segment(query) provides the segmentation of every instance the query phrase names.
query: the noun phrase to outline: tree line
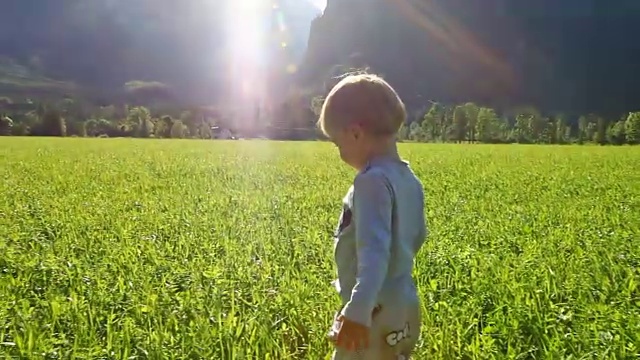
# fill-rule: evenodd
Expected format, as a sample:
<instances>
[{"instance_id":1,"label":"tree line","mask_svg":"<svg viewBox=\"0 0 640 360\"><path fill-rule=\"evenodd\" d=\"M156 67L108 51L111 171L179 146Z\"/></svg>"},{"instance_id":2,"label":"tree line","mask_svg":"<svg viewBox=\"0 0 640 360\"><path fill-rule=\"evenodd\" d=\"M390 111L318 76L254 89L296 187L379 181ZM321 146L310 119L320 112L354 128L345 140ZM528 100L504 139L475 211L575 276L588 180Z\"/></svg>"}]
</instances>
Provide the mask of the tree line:
<instances>
[{"instance_id":1,"label":"tree line","mask_svg":"<svg viewBox=\"0 0 640 360\"><path fill-rule=\"evenodd\" d=\"M0 136L59 136L94 137L178 138L210 139L218 137L218 133L227 131L234 137L301 140L318 138L319 134L313 127L314 115L305 97L298 94L288 98L285 102L270 109L268 117L255 106L246 105L239 109L233 109L229 106L205 106L183 105L170 101L142 101L150 99L138 99L131 104L121 103L114 105L98 105L82 100L69 98L53 101L36 101L28 100L15 103L9 98L0 96Z\"/></svg>"},{"instance_id":2,"label":"tree line","mask_svg":"<svg viewBox=\"0 0 640 360\"><path fill-rule=\"evenodd\" d=\"M195 112L185 110L177 118L170 115L154 117L149 109L143 106L127 106L120 108L112 105L97 108L90 114L82 115L82 110L73 107L74 102L70 101L64 106L53 106L45 104L39 104L32 107L23 106L27 111L14 111L10 114L6 111L0 114L0 135L9 136L56 136L95 137L182 138L188 137L207 138L212 138L212 125L197 117Z\"/></svg>"},{"instance_id":3,"label":"tree line","mask_svg":"<svg viewBox=\"0 0 640 360\"><path fill-rule=\"evenodd\" d=\"M640 144L640 112L631 112L616 120L609 120L595 114L580 116L577 122L572 121L562 114L545 116L533 108L525 108L499 115L496 110L470 103L453 106L448 106L437 103L433 103L423 116L419 116L402 129L399 135L399 139L419 142L494 143L551 144L575 144L594 143L604 145Z\"/></svg>"},{"instance_id":4,"label":"tree line","mask_svg":"<svg viewBox=\"0 0 640 360\"><path fill-rule=\"evenodd\" d=\"M166 104L152 107L123 105L93 106L69 98L53 103L36 103L30 102L15 104L8 98L0 98L0 135L29 136L126 137L153 138L190 138L207 139L216 138L213 129L217 126L229 129L238 136L249 138L256 137L303 140L322 138L314 125L323 99L297 96L278 107L267 117L261 117L259 109L248 117L241 118L227 111L214 108L199 107L183 108ZM500 114L494 109L469 103L452 106L433 102L430 107L414 113L398 135L400 140L419 142L559 144L576 144L593 143L607 145L640 144L640 112L631 112L616 120L608 120L593 113L579 117L576 121L562 114L545 116L533 108L524 108Z\"/></svg>"}]
</instances>

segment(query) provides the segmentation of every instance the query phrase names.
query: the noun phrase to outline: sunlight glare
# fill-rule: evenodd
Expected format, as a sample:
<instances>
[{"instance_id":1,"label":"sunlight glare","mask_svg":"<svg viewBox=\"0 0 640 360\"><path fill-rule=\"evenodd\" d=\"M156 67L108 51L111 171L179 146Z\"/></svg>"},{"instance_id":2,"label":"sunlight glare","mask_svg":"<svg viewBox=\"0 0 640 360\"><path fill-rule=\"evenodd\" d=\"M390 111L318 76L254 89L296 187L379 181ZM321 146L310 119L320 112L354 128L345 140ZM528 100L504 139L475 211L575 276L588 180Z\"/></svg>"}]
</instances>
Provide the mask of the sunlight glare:
<instances>
[{"instance_id":1,"label":"sunlight glare","mask_svg":"<svg viewBox=\"0 0 640 360\"><path fill-rule=\"evenodd\" d=\"M227 75L230 79L228 91L232 102L240 107L247 107L259 100L262 94L261 88L264 84L268 65L269 17L273 4L271 0L226 0L225 26L227 31L227 58L229 62L229 71Z\"/></svg>"},{"instance_id":2,"label":"sunlight glare","mask_svg":"<svg viewBox=\"0 0 640 360\"><path fill-rule=\"evenodd\" d=\"M239 114L246 118L251 118L253 109L257 106L268 106L274 96L269 91L270 87L274 82L275 74L281 73L292 75L298 71L298 67L290 58L290 54L295 47L295 37L291 34L292 28L285 9L288 3L277 0L224 0L225 4L224 22L226 33L226 48L224 53L228 66L228 70L225 75L227 79L225 91L228 99L228 105L236 109ZM313 1L314 6L323 6L327 1Z\"/></svg>"},{"instance_id":3,"label":"sunlight glare","mask_svg":"<svg viewBox=\"0 0 640 360\"><path fill-rule=\"evenodd\" d=\"M266 5L270 3L263 0L228 0L227 3L228 12L226 17L229 34L231 37L233 57L249 57L260 56L265 44L265 38L266 32L264 19L269 10Z\"/></svg>"},{"instance_id":4,"label":"sunlight glare","mask_svg":"<svg viewBox=\"0 0 640 360\"><path fill-rule=\"evenodd\" d=\"M324 11L326 7L327 3L327 0L311 0L312 4L318 9L322 11Z\"/></svg>"}]
</instances>

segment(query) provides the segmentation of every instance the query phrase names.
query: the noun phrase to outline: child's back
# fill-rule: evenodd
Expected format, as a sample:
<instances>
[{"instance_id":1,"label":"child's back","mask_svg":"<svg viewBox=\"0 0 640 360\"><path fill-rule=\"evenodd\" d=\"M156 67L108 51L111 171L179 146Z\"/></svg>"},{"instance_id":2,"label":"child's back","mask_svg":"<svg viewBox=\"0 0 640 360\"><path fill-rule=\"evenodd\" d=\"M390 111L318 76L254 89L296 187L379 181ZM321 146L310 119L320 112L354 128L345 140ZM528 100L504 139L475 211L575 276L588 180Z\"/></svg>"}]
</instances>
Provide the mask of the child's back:
<instances>
[{"instance_id":1,"label":"child's back","mask_svg":"<svg viewBox=\"0 0 640 360\"><path fill-rule=\"evenodd\" d=\"M427 234L425 224L423 187L407 163L398 159L380 157L370 161L369 165L356 176L354 183L344 199L343 216L358 219L342 229L336 239L336 250L335 254L340 278L336 284L340 289L342 300L346 303L351 299L356 281L357 265L375 264L377 277L382 275L383 279L371 278L371 283L383 282L377 298L378 302L399 301L414 301L417 292L412 278L414 259L424 242ZM385 236L384 223L368 221L381 218L379 214L369 215L370 212L380 212L380 207L374 207L369 204L386 195L379 193L379 187L373 190L373 184L382 184L388 189L391 209L388 215L383 215L391 224L391 236L387 269L379 261L376 248L364 249L362 253L368 257L354 261L356 254L356 234L371 234L377 238ZM357 291L368 292L375 291L362 285ZM369 197L359 201L358 197ZM359 185L365 185L360 191Z\"/></svg>"},{"instance_id":2,"label":"child's back","mask_svg":"<svg viewBox=\"0 0 640 360\"><path fill-rule=\"evenodd\" d=\"M425 241L427 230L425 226L423 187L406 162L394 158L380 157L372 160L357 176L344 201L340 227L335 240L335 258L338 270L336 285L344 305L342 314L351 320L370 326L372 337L381 339L378 345L374 342L368 352L362 352L361 356L370 353L389 353L393 356L403 354L408 357L417 340L420 328L420 302L412 275L415 256ZM377 243L372 242L358 253L357 236L365 236L369 239L378 239ZM357 283L358 266L361 272L367 272L368 276ZM339 348L334 359L346 358ZM391 208L389 212L381 212L386 204ZM380 255L388 251L387 261ZM371 204L385 198L377 206ZM390 236L390 241L385 245L384 239ZM379 357L383 359L396 357ZM372 357L361 357L366 360Z\"/></svg>"}]
</instances>

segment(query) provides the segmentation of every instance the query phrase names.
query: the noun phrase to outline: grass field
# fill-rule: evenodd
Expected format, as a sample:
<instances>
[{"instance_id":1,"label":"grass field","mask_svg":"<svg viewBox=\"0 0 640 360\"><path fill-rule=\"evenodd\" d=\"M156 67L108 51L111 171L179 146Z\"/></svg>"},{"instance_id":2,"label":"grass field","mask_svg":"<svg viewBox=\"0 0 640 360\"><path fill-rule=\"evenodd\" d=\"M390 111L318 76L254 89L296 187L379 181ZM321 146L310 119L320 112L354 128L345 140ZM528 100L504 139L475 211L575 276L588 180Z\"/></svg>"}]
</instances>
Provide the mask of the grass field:
<instances>
[{"instance_id":1,"label":"grass field","mask_svg":"<svg viewBox=\"0 0 640 360\"><path fill-rule=\"evenodd\" d=\"M93 359L326 359L331 349L324 337L339 300L330 284L334 276L331 235L337 223L341 199L355 174L338 161L337 151L328 143L302 143L103 139L36 139L0 138L0 358ZM431 236L418 257L416 275L425 308L417 359L636 359L640 358L640 147L592 147L445 145L402 144L401 152L425 184Z\"/></svg>"}]
</instances>

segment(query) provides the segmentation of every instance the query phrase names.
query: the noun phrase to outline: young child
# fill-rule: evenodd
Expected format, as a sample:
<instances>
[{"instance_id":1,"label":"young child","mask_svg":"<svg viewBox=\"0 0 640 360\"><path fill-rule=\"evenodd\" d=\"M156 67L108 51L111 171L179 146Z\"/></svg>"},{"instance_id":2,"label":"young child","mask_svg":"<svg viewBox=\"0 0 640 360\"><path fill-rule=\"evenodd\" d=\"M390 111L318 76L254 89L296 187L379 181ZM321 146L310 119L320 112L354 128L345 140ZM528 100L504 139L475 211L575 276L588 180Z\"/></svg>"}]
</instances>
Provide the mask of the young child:
<instances>
[{"instance_id":1,"label":"young child","mask_svg":"<svg viewBox=\"0 0 640 360\"><path fill-rule=\"evenodd\" d=\"M419 336L421 319L420 302L412 275L414 259L428 234L425 223L423 187L406 162L400 158L396 145L396 135L406 117L405 106L394 89L380 77L370 74L345 76L330 92L324 103L318 124L323 132L338 148L343 161L358 171L353 184L343 200L343 209L335 236L335 255L338 277L335 283L342 301L342 309L337 313L329 336L336 347L332 359L394 360L408 359L415 347Z\"/></svg>"}]
</instances>

